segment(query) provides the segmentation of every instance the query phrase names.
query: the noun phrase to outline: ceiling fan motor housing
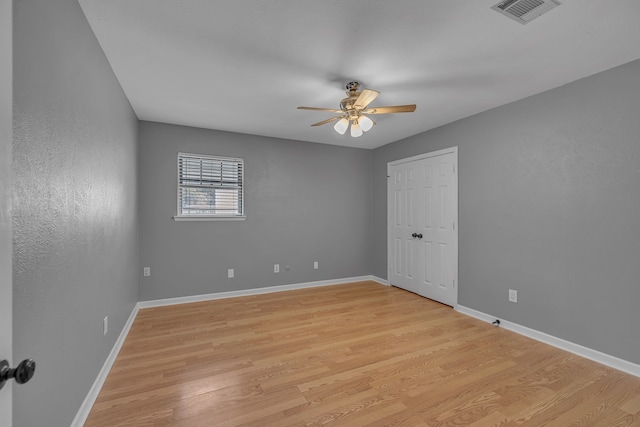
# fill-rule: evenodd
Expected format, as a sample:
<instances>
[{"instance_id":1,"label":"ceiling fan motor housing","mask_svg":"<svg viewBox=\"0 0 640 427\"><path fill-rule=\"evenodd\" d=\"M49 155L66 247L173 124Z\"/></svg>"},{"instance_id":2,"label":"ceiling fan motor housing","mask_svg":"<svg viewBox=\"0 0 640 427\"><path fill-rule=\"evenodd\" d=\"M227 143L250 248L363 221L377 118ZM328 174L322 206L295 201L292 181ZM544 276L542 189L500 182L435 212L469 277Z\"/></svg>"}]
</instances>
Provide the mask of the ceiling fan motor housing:
<instances>
[{"instance_id":1,"label":"ceiling fan motor housing","mask_svg":"<svg viewBox=\"0 0 640 427\"><path fill-rule=\"evenodd\" d=\"M358 96L356 96L360 93L357 93L347 98L342 99L340 103L340 108L346 113L351 115L351 113L356 113L356 111L354 107L355 101L357 100Z\"/></svg>"}]
</instances>

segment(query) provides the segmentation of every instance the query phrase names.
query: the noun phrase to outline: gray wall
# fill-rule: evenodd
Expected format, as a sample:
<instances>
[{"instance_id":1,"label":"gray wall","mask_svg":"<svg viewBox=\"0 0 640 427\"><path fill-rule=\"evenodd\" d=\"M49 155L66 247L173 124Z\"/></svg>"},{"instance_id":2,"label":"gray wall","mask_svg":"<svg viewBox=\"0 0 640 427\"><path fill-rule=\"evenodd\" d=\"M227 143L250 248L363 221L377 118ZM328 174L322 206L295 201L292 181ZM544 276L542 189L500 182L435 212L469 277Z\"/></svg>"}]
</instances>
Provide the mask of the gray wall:
<instances>
[{"instance_id":1,"label":"gray wall","mask_svg":"<svg viewBox=\"0 0 640 427\"><path fill-rule=\"evenodd\" d=\"M451 146L459 146L459 303L464 305L636 363L640 363L640 189L640 61L636 61L546 92L374 150L373 170L373 274L386 278L386 163L390 161ZM508 288L519 290L519 304L508 303Z\"/></svg>"},{"instance_id":2,"label":"gray wall","mask_svg":"<svg viewBox=\"0 0 640 427\"><path fill-rule=\"evenodd\" d=\"M37 373L30 384L14 388L14 423L15 427L68 426L89 390L137 300L137 192L136 188L137 120L117 81L76 0L24 0L14 2L14 94L13 199L14 327L14 359L33 357L37 363ZM111 329L105 338L102 333L102 319L109 315Z\"/></svg>"},{"instance_id":3,"label":"gray wall","mask_svg":"<svg viewBox=\"0 0 640 427\"><path fill-rule=\"evenodd\" d=\"M140 300L147 300L263 287L366 275L370 273L370 256L371 150L366 150L230 133L141 121L139 131L141 156L140 161L141 266L151 266L151 277L140 277ZM215 155L244 158L246 194L245 199L247 220L241 221L176 222L172 218L176 213L176 165L178 152ZM227 268L235 268L235 278L227 279ZM275 262L281 265L280 274L272 273ZM313 270L313 261L318 261L321 269ZM290 271L283 271L286 265L292 266Z\"/></svg>"},{"instance_id":4,"label":"gray wall","mask_svg":"<svg viewBox=\"0 0 640 427\"><path fill-rule=\"evenodd\" d=\"M12 273L11 206L11 163L12 141L12 2L8 0L0 0L0 328L0 360L7 359L11 362L12 358L11 350L12 346ZM6 383L4 388L0 393L0 423L5 422L11 426L11 389L12 385Z\"/></svg>"}]
</instances>

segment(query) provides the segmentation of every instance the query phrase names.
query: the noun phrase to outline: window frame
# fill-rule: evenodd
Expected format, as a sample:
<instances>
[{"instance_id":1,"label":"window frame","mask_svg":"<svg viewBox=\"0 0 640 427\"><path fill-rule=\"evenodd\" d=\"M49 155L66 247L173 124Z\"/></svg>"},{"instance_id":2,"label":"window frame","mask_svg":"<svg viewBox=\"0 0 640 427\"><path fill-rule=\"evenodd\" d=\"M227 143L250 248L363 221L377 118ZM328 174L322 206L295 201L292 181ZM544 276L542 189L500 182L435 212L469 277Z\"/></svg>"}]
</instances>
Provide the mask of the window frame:
<instances>
[{"instance_id":1,"label":"window frame","mask_svg":"<svg viewBox=\"0 0 640 427\"><path fill-rule=\"evenodd\" d=\"M239 157L230 157L213 155L178 152L176 163L177 168L176 175L177 183L176 192L177 214L172 218L176 221L223 221L246 220L245 190L244 166L244 159ZM240 214L216 214L186 215L182 214L182 195L181 188L189 187L181 183L181 174L180 163L183 158L190 158L197 159L201 161L209 160L217 162L225 162L234 163L240 166L240 171L238 175L239 186L238 187L240 195L236 207L240 209Z\"/></svg>"}]
</instances>

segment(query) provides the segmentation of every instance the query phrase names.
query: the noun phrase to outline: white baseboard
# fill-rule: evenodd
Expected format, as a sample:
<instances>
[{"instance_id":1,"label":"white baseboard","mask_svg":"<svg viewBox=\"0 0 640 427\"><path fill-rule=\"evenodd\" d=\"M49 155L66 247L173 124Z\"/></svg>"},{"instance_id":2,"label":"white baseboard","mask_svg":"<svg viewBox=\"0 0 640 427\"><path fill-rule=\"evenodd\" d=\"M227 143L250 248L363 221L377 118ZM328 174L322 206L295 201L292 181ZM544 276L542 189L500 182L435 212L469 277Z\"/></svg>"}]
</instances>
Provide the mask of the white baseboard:
<instances>
[{"instance_id":1,"label":"white baseboard","mask_svg":"<svg viewBox=\"0 0 640 427\"><path fill-rule=\"evenodd\" d=\"M138 312L138 305L136 304L123 328L97 377L84 400L70 426L71 427L82 427L86 420L111 369L122 346L130 330L134 320Z\"/></svg>"},{"instance_id":2,"label":"white baseboard","mask_svg":"<svg viewBox=\"0 0 640 427\"><path fill-rule=\"evenodd\" d=\"M486 322L491 323L498 319L500 320L500 327L506 329L566 351L635 376L640 377L640 365L574 343L506 320L500 319L496 317L458 304L455 309L459 312Z\"/></svg>"},{"instance_id":3,"label":"white baseboard","mask_svg":"<svg viewBox=\"0 0 640 427\"><path fill-rule=\"evenodd\" d=\"M277 292L333 285L351 283L369 280L376 280L369 276L359 276L348 278L327 280L275 286L242 290L223 292L182 297L143 301L137 304L137 308L145 308L196 302L237 297L263 294Z\"/></svg>"},{"instance_id":4,"label":"white baseboard","mask_svg":"<svg viewBox=\"0 0 640 427\"><path fill-rule=\"evenodd\" d=\"M369 275L369 280L371 280L383 285L388 286L390 286L388 280L383 279L373 275L371 275L370 277Z\"/></svg>"}]
</instances>

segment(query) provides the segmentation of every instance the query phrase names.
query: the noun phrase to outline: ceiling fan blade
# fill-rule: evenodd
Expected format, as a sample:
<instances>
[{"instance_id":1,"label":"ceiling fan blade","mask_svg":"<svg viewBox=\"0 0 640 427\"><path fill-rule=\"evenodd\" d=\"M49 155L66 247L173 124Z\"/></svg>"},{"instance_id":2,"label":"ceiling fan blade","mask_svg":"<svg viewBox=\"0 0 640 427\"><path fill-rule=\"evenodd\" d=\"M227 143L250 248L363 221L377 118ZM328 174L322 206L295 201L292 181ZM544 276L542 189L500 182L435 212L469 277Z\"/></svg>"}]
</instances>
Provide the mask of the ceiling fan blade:
<instances>
[{"instance_id":1,"label":"ceiling fan blade","mask_svg":"<svg viewBox=\"0 0 640 427\"><path fill-rule=\"evenodd\" d=\"M372 101L376 99L380 92L368 89L364 89L359 96L353 105L359 109L363 109L367 107Z\"/></svg>"},{"instance_id":2,"label":"ceiling fan blade","mask_svg":"<svg viewBox=\"0 0 640 427\"><path fill-rule=\"evenodd\" d=\"M346 116L337 116L311 125L312 126L320 126L334 121L339 120L345 117Z\"/></svg>"},{"instance_id":3,"label":"ceiling fan blade","mask_svg":"<svg viewBox=\"0 0 640 427\"><path fill-rule=\"evenodd\" d=\"M416 108L415 103L410 105L391 106L383 107L375 107L366 109L361 112L367 114L384 114L395 113L410 112L414 112Z\"/></svg>"},{"instance_id":4,"label":"ceiling fan blade","mask_svg":"<svg viewBox=\"0 0 640 427\"><path fill-rule=\"evenodd\" d=\"M299 109L306 110L323 111L338 113L342 113L344 112L343 110L335 109L324 108L316 107L308 107L300 106L296 108Z\"/></svg>"}]
</instances>

